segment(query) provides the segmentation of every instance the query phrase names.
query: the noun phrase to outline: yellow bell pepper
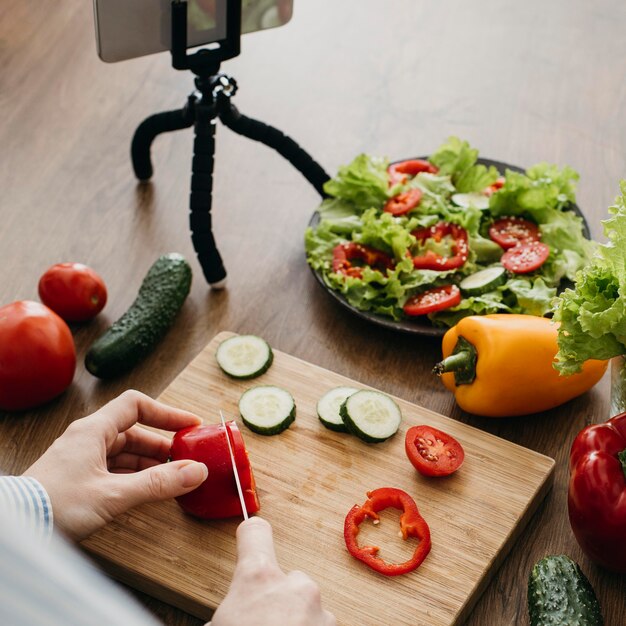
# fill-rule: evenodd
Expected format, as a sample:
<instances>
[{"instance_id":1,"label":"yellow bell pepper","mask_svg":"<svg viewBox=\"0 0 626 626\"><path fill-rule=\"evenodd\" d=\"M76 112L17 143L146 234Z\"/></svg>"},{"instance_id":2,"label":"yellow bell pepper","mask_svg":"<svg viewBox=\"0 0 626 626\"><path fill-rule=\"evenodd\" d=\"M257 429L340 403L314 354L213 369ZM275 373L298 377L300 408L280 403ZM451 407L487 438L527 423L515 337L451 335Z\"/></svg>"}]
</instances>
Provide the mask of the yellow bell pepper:
<instances>
[{"instance_id":1,"label":"yellow bell pepper","mask_svg":"<svg viewBox=\"0 0 626 626\"><path fill-rule=\"evenodd\" d=\"M460 407L469 413L492 417L516 416L544 411L560 405L592 388L602 377L607 368L608 361L590 360L585 362L581 372L568 376L562 376L554 369L553 364L557 350L557 325L546 318L527 315L496 314L483 316L471 316L462 319L444 335L442 344L443 360L432 370L440 376L446 388L453 392Z\"/></svg>"}]
</instances>

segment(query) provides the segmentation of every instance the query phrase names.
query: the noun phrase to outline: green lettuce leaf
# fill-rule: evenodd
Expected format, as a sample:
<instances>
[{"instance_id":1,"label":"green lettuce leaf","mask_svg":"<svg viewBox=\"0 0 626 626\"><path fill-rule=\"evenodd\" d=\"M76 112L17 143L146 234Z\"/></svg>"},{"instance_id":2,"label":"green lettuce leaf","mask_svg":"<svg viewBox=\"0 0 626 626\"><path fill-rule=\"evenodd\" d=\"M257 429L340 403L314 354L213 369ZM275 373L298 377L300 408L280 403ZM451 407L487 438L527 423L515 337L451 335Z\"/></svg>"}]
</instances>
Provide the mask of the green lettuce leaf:
<instances>
[{"instance_id":1,"label":"green lettuce leaf","mask_svg":"<svg viewBox=\"0 0 626 626\"><path fill-rule=\"evenodd\" d=\"M621 195L609 209L610 218L603 222L604 232L608 239L606 244L599 245L591 263L577 273L574 288L565 290L554 302L554 319L560 322L558 337L559 350L556 359L556 368L563 374L570 374L580 371L584 361L590 358L603 360L626 353L626 181L620 181Z\"/></svg>"},{"instance_id":2,"label":"green lettuce leaf","mask_svg":"<svg viewBox=\"0 0 626 626\"><path fill-rule=\"evenodd\" d=\"M324 184L324 191L331 196L352 202L358 211L364 211L373 207L381 208L390 196L398 192L395 185L390 191L387 174L388 160L374 157L362 153L354 159L349 165L340 167L337 176Z\"/></svg>"},{"instance_id":3,"label":"green lettuce leaf","mask_svg":"<svg viewBox=\"0 0 626 626\"><path fill-rule=\"evenodd\" d=\"M457 191L465 193L482 191L497 180L499 174L494 166L488 168L481 164L476 164L478 157L478 151L470 147L469 143L456 137L451 137L428 159L439 168L439 175L449 175Z\"/></svg>"}]
</instances>

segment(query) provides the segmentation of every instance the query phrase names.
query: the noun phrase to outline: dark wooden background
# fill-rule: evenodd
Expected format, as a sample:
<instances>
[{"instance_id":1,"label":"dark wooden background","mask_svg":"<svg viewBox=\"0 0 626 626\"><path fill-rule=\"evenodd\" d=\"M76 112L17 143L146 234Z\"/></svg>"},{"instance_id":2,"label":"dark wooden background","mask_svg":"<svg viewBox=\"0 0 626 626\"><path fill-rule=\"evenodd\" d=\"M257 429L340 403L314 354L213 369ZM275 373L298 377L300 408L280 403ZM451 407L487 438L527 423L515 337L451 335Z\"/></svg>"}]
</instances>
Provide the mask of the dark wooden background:
<instances>
[{"instance_id":1,"label":"dark wooden background","mask_svg":"<svg viewBox=\"0 0 626 626\"><path fill-rule=\"evenodd\" d=\"M566 553L579 562L597 590L608 625L623 625L626 611L626 578L600 571L583 556L571 533L566 511L567 457L572 438L586 424L608 418L608 379L604 379L593 391L549 413L516 419L491 420L463 414L430 370L440 355L440 340L403 335L375 327L345 312L319 287L305 263L302 234L319 199L313 189L274 152L218 127L213 227L229 273L227 291L211 292L204 281L188 235L188 199L193 132L189 130L160 137L153 148L155 175L150 185L137 185L129 162L129 142L135 128L147 114L180 107L192 89L192 75L171 69L167 53L107 66L96 57L91 3L79 0L23 0L0 5L0 304L37 297L37 280L48 266L61 261L82 261L99 271L108 285L110 302L96 321L74 329L79 361L73 385L59 399L33 412L0 416L0 467L6 472L21 473L73 420L90 412L130 386L156 396L220 329L262 335L276 348L556 458L556 485L477 604L468 625L526 624L526 578L534 562L545 555ZM626 171L626 5L616 1L451 1L296 0L293 21L285 28L244 36L241 56L223 66L241 85L235 101L241 112L276 125L301 143L331 173L362 151L397 158L428 153L452 133L468 140L486 156L525 166L543 160L572 166L581 173L578 198L595 237L601 238L601 223ZM89 343L129 306L148 267L158 255L178 250L191 261L195 274L192 292L175 326L151 357L122 379L102 384L87 373L81 362ZM139 597L169 625L192 626L201 622L153 599Z\"/></svg>"}]
</instances>

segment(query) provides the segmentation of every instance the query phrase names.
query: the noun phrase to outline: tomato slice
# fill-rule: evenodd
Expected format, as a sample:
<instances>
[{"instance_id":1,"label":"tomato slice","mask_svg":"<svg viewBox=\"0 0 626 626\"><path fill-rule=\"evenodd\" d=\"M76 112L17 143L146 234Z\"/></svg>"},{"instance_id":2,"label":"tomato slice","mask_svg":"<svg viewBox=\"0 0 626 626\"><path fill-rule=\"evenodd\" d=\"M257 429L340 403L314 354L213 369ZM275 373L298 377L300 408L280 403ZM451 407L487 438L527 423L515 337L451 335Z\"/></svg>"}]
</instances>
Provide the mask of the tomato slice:
<instances>
[{"instance_id":1,"label":"tomato slice","mask_svg":"<svg viewBox=\"0 0 626 626\"><path fill-rule=\"evenodd\" d=\"M389 199L385 205L383 210L395 216L404 215L416 207L417 207L420 202L422 197L421 189L413 188Z\"/></svg>"},{"instance_id":2,"label":"tomato slice","mask_svg":"<svg viewBox=\"0 0 626 626\"><path fill-rule=\"evenodd\" d=\"M461 466L464 460L464 450L460 443L451 436L444 432L427 425L420 425L409 428L405 437L405 449L407 456L414 467L422 474L428 476L446 476L451 474Z\"/></svg>"},{"instance_id":3,"label":"tomato slice","mask_svg":"<svg viewBox=\"0 0 626 626\"><path fill-rule=\"evenodd\" d=\"M413 177L422 172L432 173L434 174L438 172L438 168L426 160L418 159L412 159L390 164L388 168L388 172L391 184L403 183L407 181L409 176Z\"/></svg>"},{"instance_id":4,"label":"tomato slice","mask_svg":"<svg viewBox=\"0 0 626 626\"><path fill-rule=\"evenodd\" d=\"M522 243L527 243L535 241L539 241L540 236L538 227L535 223L520 217L511 216L498 219L493 223L489 229L489 237L504 249L507 250Z\"/></svg>"},{"instance_id":5,"label":"tomato slice","mask_svg":"<svg viewBox=\"0 0 626 626\"><path fill-rule=\"evenodd\" d=\"M548 258L550 251L549 246L541 242L536 241L518 245L510 249L502 255L501 260L502 265L509 271L518 274L524 274L532 272L538 269Z\"/></svg>"},{"instance_id":6,"label":"tomato slice","mask_svg":"<svg viewBox=\"0 0 626 626\"><path fill-rule=\"evenodd\" d=\"M455 285L446 285L434 288L413 296L408 299L403 308L405 314L411 316L418 316L436 312L455 306L461 302L461 293L459 288Z\"/></svg>"}]
</instances>

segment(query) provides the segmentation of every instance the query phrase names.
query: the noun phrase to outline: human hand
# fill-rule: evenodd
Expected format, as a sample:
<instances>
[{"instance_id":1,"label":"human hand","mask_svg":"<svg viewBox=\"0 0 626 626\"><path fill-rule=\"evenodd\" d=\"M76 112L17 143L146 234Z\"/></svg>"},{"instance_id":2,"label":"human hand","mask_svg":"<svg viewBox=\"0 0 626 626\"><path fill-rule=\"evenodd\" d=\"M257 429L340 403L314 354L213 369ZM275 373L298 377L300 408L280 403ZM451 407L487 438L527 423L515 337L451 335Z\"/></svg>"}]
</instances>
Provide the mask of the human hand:
<instances>
[{"instance_id":1,"label":"human hand","mask_svg":"<svg viewBox=\"0 0 626 626\"><path fill-rule=\"evenodd\" d=\"M283 626L336 626L337 622L333 615L322 608L320 591L315 582L301 571L292 571L286 574L281 570L275 555L271 526L262 518L254 517L241 523L237 530L237 563L230 588L226 596L213 615L211 626L274 626L279 623Z\"/></svg>"},{"instance_id":2,"label":"human hand","mask_svg":"<svg viewBox=\"0 0 626 626\"><path fill-rule=\"evenodd\" d=\"M44 486L51 500L55 525L73 540L82 540L105 525L118 515L139 504L176 497L196 488L207 478L208 470L204 464L188 460L166 463L171 443L167 437L139 426L137 422L158 428L173 431L200 424L202 420L193 414L164 405L137 391L128 390L90 416L76 420L24 474L35 478Z\"/></svg>"}]
</instances>

